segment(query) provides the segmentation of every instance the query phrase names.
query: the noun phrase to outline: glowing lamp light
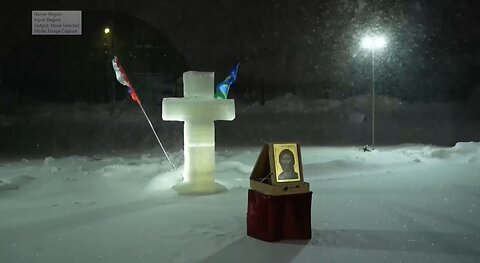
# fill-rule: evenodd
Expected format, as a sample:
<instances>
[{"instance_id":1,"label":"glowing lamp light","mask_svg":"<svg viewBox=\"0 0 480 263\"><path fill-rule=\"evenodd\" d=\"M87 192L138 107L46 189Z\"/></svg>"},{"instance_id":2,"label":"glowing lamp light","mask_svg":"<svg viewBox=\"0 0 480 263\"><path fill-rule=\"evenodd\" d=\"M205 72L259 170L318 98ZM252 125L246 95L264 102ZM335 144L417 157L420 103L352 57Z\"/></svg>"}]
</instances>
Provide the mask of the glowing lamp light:
<instances>
[{"instance_id":1,"label":"glowing lamp light","mask_svg":"<svg viewBox=\"0 0 480 263\"><path fill-rule=\"evenodd\" d=\"M110 29L108 27L104 29L104 33L106 34L110 33Z\"/></svg>"},{"instance_id":2,"label":"glowing lamp light","mask_svg":"<svg viewBox=\"0 0 480 263\"><path fill-rule=\"evenodd\" d=\"M386 47L387 42L385 38L382 36L367 36L362 39L361 44L362 48L373 50L376 49L380 49Z\"/></svg>"}]
</instances>

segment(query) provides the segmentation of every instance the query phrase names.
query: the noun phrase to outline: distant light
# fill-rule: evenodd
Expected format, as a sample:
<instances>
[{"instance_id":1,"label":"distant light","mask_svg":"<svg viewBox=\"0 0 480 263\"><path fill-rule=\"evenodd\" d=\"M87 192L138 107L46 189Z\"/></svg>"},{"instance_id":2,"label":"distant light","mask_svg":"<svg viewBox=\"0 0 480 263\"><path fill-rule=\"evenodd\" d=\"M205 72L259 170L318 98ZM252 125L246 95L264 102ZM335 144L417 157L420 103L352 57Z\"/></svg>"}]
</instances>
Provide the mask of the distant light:
<instances>
[{"instance_id":1,"label":"distant light","mask_svg":"<svg viewBox=\"0 0 480 263\"><path fill-rule=\"evenodd\" d=\"M110 30L108 27L104 29L104 33L107 34L111 31Z\"/></svg>"},{"instance_id":2,"label":"distant light","mask_svg":"<svg viewBox=\"0 0 480 263\"><path fill-rule=\"evenodd\" d=\"M369 49L378 49L386 47L387 41L386 43L386 39L382 36L367 36L362 39L361 44L362 48Z\"/></svg>"}]
</instances>

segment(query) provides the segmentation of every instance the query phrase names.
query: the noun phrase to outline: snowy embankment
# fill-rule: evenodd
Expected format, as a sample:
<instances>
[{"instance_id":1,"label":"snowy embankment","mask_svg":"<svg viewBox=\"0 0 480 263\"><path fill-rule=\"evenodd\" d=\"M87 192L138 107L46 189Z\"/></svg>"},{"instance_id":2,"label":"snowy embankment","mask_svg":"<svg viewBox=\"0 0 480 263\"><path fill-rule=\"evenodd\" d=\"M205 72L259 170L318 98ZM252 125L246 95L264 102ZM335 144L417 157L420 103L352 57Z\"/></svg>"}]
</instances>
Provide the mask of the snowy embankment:
<instances>
[{"instance_id":1,"label":"snowy embankment","mask_svg":"<svg viewBox=\"0 0 480 263\"><path fill-rule=\"evenodd\" d=\"M19 154L35 154L39 156L86 153L85 154L122 152L142 149L146 150L159 147L141 111L133 101L115 103L113 108L109 105L89 105L85 104L32 106L10 115L0 115L0 146L4 155ZM342 101L334 100L308 99L288 94L266 102L265 106L257 103L245 104L240 100L236 101L236 118L233 122L216 121L216 141L218 146L241 145L259 146L268 141L297 141L302 145L359 146L371 143L371 102L369 96L352 97ZM416 143L452 146L459 141L480 141L480 119L474 103L454 103L412 104L388 97L380 97L376 99L375 130L377 145L396 145L404 143ZM183 124L179 122L168 122L161 120L161 106L144 105L149 114L160 137L169 151L177 151L182 148L183 134Z\"/></svg>"}]
</instances>

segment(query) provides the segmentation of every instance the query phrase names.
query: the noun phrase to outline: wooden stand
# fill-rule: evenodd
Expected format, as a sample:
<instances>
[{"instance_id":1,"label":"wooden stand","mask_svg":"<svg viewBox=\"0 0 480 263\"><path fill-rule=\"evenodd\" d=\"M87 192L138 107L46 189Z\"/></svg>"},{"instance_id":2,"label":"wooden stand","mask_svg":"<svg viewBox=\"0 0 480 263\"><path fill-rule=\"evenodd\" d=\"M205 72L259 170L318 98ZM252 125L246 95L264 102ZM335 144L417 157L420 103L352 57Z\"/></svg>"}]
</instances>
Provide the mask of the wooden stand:
<instances>
[{"instance_id":1,"label":"wooden stand","mask_svg":"<svg viewBox=\"0 0 480 263\"><path fill-rule=\"evenodd\" d=\"M285 239L295 240L296 239L311 239L311 208L312 192L284 195L270 195L262 193L249 189L248 194L247 229L247 235L251 237L270 242L273 242Z\"/></svg>"}]
</instances>

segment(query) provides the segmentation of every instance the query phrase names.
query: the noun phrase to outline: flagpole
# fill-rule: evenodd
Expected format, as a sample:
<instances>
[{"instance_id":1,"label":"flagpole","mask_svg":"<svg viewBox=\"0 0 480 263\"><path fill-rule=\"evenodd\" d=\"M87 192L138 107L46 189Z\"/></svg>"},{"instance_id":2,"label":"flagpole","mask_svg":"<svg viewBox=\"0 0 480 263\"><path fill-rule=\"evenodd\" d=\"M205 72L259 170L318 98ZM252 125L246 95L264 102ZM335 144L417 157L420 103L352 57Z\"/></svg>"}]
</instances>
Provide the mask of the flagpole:
<instances>
[{"instance_id":1,"label":"flagpole","mask_svg":"<svg viewBox=\"0 0 480 263\"><path fill-rule=\"evenodd\" d=\"M170 159L153 126L150 120L143 107L141 102L136 93L126 74L116 56L112 59L112 64L117 80L123 85L128 87L129 88L129 92L132 99L137 102L145 116L155 136L165 155L172 168L176 169L175 165L174 165Z\"/></svg>"},{"instance_id":2,"label":"flagpole","mask_svg":"<svg viewBox=\"0 0 480 263\"><path fill-rule=\"evenodd\" d=\"M141 103L138 103L148 122L156 138L164 153L168 161L174 170L175 169L176 169L175 165L173 164L168 155L155 130L150 120L143 107Z\"/></svg>"}]
</instances>

